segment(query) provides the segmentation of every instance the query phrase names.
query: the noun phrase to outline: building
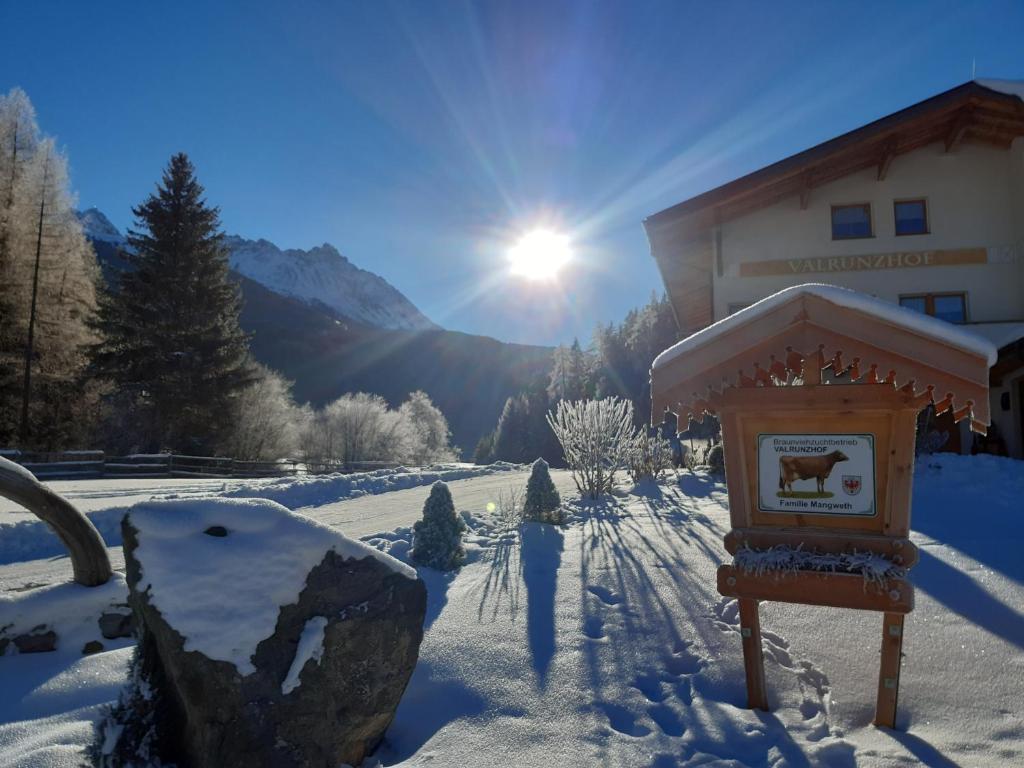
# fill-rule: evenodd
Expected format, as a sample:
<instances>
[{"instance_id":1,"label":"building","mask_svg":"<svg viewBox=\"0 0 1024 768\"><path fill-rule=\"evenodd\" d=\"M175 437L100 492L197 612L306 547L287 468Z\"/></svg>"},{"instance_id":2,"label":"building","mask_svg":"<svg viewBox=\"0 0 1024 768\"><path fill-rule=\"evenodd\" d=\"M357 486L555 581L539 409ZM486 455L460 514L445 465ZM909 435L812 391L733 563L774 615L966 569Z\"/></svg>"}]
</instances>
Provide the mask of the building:
<instances>
[{"instance_id":1,"label":"building","mask_svg":"<svg viewBox=\"0 0 1024 768\"><path fill-rule=\"evenodd\" d=\"M990 370L992 429L985 449L1024 457L1024 82L977 80L962 85L650 216L643 222L682 335L688 335L783 288L800 283L819 282L848 287L961 325L990 339L999 349L999 359Z\"/></svg>"}]
</instances>

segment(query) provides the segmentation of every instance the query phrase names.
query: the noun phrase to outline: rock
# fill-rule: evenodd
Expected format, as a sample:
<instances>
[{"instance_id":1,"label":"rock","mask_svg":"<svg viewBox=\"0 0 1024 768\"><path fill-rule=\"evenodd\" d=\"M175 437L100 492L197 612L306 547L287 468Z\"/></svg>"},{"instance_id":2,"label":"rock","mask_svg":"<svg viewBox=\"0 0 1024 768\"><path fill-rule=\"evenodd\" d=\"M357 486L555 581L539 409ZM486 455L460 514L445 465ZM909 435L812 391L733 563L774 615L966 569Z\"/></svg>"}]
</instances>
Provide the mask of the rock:
<instances>
[{"instance_id":1,"label":"rock","mask_svg":"<svg viewBox=\"0 0 1024 768\"><path fill-rule=\"evenodd\" d=\"M280 607L274 633L258 643L250 661L256 670L243 676L234 663L213 659L196 650L184 650L185 639L150 601L159 601L151 589L137 589L146 567L137 556L141 535L128 514L122 524L130 603L138 626L139 644L133 671L135 686L119 703L103 728L121 733L108 765L127 766L148 749L163 761L193 768L301 768L334 768L341 764L358 765L378 745L391 721L417 661L426 609L426 592L423 582L373 557L345 557L327 548L322 560L309 571L297 602ZM304 633L311 626L323 645L309 648ZM224 579L223 601L232 601L232 581ZM224 547L236 538L226 537Z\"/></svg>"},{"instance_id":2,"label":"rock","mask_svg":"<svg viewBox=\"0 0 1024 768\"><path fill-rule=\"evenodd\" d=\"M9 639L4 637L0 637L0 657L4 656L10 643Z\"/></svg>"},{"instance_id":3,"label":"rock","mask_svg":"<svg viewBox=\"0 0 1024 768\"><path fill-rule=\"evenodd\" d=\"M85 643L82 650L83 655L88 655L98 653L104 650L104 646L101 642L94 640Z\"/></svg>"},{"instance_id":4,"label":"rock","mask_svg":"<svg viewBox=\"0 0 1024 768\"><path fill-rule=\"evenodd\" d=\"M44 625L35 628L29 633L19 635L13 638L13 642L20 653L31 653L50 652L56 649L57 634L52 630L47 630Z\"/></svg>"},{"instance_id":5,"label":"rock","mask_svg":"<svg viewBox=\"0 0 1024 768\"><path fill-rule=\"evenodd\" d=\"M204 532L206 535L223 538L227 536L227 530L224 526L216 525L207 528Z\"/></svg>"},{"instance_id":6,"label":"rock","mask_svg":"<svg viewBox=\"0 0 1024 768\"><path fill-rule=\"evenodd\" d=\"M134 629L134 621L131 613L106 612L101 615L98 622L102 636L106 639L128 638L132 636Z\"/></svg>"}]
</instances>

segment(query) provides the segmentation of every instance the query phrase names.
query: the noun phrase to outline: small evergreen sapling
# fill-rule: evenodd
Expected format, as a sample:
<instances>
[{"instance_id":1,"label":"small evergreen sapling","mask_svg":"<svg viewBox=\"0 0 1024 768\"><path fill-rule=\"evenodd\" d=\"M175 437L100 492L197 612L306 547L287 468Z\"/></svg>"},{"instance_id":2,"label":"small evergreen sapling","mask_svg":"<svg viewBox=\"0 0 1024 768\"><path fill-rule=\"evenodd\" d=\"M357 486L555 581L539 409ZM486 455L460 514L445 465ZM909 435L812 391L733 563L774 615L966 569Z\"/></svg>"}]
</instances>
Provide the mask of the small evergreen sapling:
<instances>
[{"instance_id":1,"label":"small evergreen sapling","mask_svg":"<svg viewBox=\"0 0 1024 768\"><path fill-rule=\"evenodd\" d=\"M466 525L456 514L451 494L447 484L440 480L432 486L430 494L424 506L423 519L415 523L414 528L412 559L419 564L442 570L450 570L459 566L464 558L465 552L461 543L461 537Z\"/></svg>"},{"instance_id":2,"label":"small evergreen sapling","mask_svg":"<svg viewBox=\"0 0 1024 768\"><path fill-rule=\"evenodd\" d=\"M562 516L560 512L561 499L550 476L548 463L542 458L538 458L532 465L532 471L527 485L524 509L524 516L526 520L543 522L562 523Z\"/></svg>"}]
</instances>

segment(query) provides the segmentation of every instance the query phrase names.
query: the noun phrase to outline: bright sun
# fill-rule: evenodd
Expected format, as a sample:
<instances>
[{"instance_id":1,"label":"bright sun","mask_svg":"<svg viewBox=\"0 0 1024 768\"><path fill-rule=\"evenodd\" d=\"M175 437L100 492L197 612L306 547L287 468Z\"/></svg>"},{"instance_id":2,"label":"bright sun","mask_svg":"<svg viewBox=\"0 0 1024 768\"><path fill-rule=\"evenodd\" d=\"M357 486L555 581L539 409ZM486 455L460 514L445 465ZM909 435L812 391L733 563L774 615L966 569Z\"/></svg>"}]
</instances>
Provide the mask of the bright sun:
<instances>
[{"instance_id":1,"label":"bright sun","mask_svg":"<svg viewBox=\"0 0 1024 768\"><path fill-rule=\"evenodd\" d=\"M543 228L527 232L508 252L511 272L531 280L553 280L572 256L569 237Z\"/></svg>"}]
</instances>

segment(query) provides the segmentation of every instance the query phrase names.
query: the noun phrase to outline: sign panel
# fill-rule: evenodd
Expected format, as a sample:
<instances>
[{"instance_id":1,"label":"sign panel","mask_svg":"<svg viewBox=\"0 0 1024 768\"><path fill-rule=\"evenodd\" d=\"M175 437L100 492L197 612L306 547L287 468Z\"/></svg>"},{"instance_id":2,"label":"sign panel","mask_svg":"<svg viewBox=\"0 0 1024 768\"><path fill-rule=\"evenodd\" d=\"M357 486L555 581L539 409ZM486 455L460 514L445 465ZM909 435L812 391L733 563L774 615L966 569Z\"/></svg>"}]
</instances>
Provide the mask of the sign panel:
<instances>
[{"instance_id":1,"label":"sign panel","mask_svg":"<svg viewBox=\"0 0 1024 768\"><path fill-rule=\"evenodd\" d=\"M986 248L977 248L898 252L844 256L831 256L746 262L739 264L739 276L744 277L758 277L765 276L913 268L985 264L989 260Z\"/></svg>"},{"instance_id":2,"label":"sign panel","mask_svg":"<svg viewBox=\"0 0 1024 768\"><path fill-rule=\"evenodd\" d=\"M759 507L762 511L795 514L871 516L876 515L874 436L870 434L759 434L758 439L757 467Z\"/></svg>"}]
</instances>

